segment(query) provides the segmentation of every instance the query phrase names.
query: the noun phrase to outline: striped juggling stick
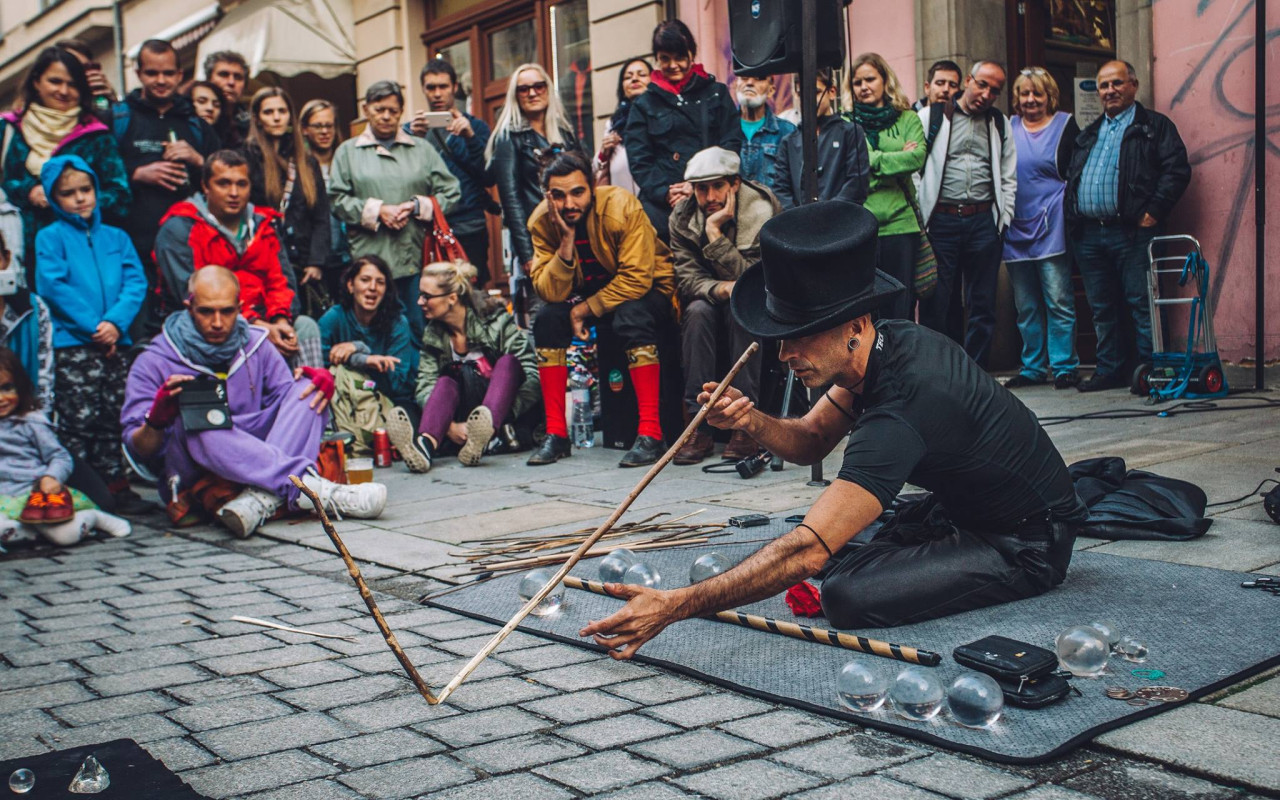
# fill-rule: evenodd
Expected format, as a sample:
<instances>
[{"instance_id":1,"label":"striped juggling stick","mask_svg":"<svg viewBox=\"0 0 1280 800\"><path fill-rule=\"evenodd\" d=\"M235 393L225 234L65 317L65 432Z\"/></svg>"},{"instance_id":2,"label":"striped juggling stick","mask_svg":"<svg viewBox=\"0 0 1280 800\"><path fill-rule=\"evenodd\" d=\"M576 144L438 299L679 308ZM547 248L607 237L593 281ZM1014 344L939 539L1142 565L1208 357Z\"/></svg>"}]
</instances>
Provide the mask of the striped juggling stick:
<instances>
[{"instance_id":1,"label":"striped juggling stick","mask_svg":"<svg viewBox=\"0 0 1280 800\"><path fill-rule=\"evenodd\" d=\"M808 641L925 666L937 666L942 658L938 653L851 634L731 610L719 612L706 618ZM612 596L601 582L566 575L563 581L565 586L598 594Z\"/></svg>"}]
</instances>

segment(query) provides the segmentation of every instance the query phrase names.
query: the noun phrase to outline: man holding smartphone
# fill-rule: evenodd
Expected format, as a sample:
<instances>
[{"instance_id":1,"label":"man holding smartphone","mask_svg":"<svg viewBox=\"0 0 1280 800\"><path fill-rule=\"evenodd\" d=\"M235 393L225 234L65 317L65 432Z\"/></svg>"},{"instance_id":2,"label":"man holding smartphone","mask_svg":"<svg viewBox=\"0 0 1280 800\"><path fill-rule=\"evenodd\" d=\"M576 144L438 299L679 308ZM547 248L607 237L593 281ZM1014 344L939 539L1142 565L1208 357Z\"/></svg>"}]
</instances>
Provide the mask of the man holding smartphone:
<instances>
[{"instance_id":1,"label":"man holding smartphone","mask_svg":"<svg viewBox=\"0 0 1280 800\"><path fill-rule=\"evenodd\" d=\"M490 135L490 129L484 121L457 108L459 85L456 71L448 62L438 58L426 63L420 74L420 84L431 111L420 112L402 127L407 133L427 139L435 148L459 183L461 198L446 216L451 229L478 272L477 285L483 288L491 278L488 263L489 239L485 215L487 208L501 213L485 188L488 184L485 174L485 151ZM451 116L444 128L432 126L432 119L440 119L440 113Z\"/></svg>"}]
</instances>

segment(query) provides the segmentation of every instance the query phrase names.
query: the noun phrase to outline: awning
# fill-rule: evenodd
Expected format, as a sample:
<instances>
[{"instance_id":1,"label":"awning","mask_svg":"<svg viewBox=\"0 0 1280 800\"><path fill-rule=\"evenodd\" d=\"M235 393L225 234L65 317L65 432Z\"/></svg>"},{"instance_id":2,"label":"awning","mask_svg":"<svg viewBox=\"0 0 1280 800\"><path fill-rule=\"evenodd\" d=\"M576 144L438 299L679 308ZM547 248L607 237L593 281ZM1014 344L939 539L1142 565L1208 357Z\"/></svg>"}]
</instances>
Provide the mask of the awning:
<instances>
[{"instance_id":1,"label":"awning","mask_svg":"<svg viewBox=\"0 0 1280 800\"><path fill-rule=\"evenodd\" d=\"M143 42L148 39L156 39L170 42L179 50L184 43L178 40L189 39L188 35L200 28L207 30L212 27L219 13L220 5L215 2L169 26L148 36L143 37L125 52L127 57L130 61L136 61Z\"/></svg>"},{"instance_id":2,"label":"awning","mask_svg":"<svg viewBox=\"0 0 1280 800\"><path fill-rule=\"evenodd\" d=\"M266 71L283 76L312 73L326 79L355 73L355 47L348 33L354 26L349 18L344 22L334 5L346 4L346 17L350 16L350 0L247 0L223 16L212 32L200 42L197 61L202 63L208 53L223 50L233 50L243 55L249 63L250 78Z\"/></svg>"}]
</instances>

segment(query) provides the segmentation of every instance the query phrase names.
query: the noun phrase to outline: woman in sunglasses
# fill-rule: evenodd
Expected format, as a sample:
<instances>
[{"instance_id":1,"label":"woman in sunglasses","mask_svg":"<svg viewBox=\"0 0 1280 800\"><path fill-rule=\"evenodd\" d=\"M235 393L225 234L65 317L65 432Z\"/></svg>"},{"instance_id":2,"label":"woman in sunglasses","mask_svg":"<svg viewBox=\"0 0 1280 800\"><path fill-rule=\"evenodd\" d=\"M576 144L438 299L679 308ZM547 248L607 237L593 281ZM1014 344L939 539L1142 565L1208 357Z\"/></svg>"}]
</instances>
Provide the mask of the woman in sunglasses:
<instances>
[{"instance_id":1,"label":"woman in sunglasses","mask_svg":"<svg viewBox=\"0 0 1280 800\"><path fill-rule=\"evenodd\" d=\"M566 113L549 75L541 65L527 62L516 68L511 76L504 105L496 121L485 152L487 168L498 189L504 223L510 233L520 279L526 281L533 256L533 245L526 224L529 216L543 198L540 177L543 161L556 151L582 148L571 130Z\"/></svg>"}]
</instances>

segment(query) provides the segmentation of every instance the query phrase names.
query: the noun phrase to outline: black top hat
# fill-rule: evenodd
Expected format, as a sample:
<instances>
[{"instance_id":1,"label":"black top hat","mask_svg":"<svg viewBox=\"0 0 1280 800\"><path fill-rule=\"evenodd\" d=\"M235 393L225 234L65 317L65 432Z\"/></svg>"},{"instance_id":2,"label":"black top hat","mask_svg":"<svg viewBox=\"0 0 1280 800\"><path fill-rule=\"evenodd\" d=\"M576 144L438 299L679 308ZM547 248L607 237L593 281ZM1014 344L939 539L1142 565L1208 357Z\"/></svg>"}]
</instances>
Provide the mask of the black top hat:
<instances>
[{"instance_id":1,"label":"black top hat","mask_svg":"<svg viewBox=\"0 0 1280 800\"><path fill-rule=\"evenodd\" d=\"M731 310L735 319L750 333L759 337L786 339L801 337L823 331L870 312L904 290L903 284L876 268L878 257L878 224L873 214L861 206L844 200L819 201L789 210L767 221L760 231L761 262L747 269L737 281L731 297Z\"/></svg>"}]
</instances>

